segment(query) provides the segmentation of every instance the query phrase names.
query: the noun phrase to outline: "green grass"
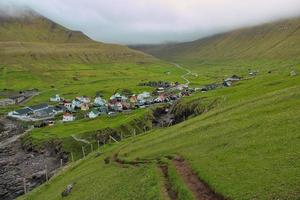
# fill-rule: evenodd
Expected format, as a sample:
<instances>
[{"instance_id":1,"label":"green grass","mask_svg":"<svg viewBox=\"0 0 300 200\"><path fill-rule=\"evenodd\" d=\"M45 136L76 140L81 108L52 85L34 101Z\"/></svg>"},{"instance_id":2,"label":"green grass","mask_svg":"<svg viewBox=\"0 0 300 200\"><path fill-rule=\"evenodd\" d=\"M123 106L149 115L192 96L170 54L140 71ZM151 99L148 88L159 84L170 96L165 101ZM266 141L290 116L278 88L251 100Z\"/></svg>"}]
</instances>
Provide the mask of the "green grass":
<instances>
[{"instance_id":1,"label":"green grass","mask_svg":"<svg viewBox=\"0 0 300 200\"><path fill-rule=\"evenodd\" d=\"M157 173L156 168L152 166L147 166L139 168L132 167L126 168L121 168L115 164L105 165L103 160L116 146L111 147L108 147L102 150L103 154L99 157L89 156L89 158L80 161L76 164L69 167L67 171L60 174L54 179L50 180L51 181L44 186L49 190L51 195L44 192L43 189L36 189L34 195L29 195L22 199L61 199L61 193L67 185L71 183L75 183L72 193L66 199L145 199L162 199L158 182L159 182L160 178ZM90 189L83 191L80 189L86 187ZM63 181L61 181L63 177Z\"/></svg>"},{"instance_id":2,"label":"green grass","mask_svg":"<svg viewBox=\"0 0 300 200\"><path fill-rule=\"evenodd\" d=\"M300 171L300 159L299 155L300 149L299 115L300 81L299 76L289 77L289 68L271 63L269 68L276 69L273 73L268 74L269 67L262 68L258 76L251 79L242 81L233 87L220 89L206 93L200 93L184 100L188 102L198 98L204 98L208 100L221 99L216 107L201 115L169 128L153 130L141 136L129 139L115 146L115 150L106 152L110 155L120 150L120 156L129 159L143 158L147 159L160 158L164 156L177 154L186 158L196 173L216 191L231 199L297 199L300 194ZM90 179L79 175L84 168L79 165L77 172L66 171L66 175L55 178L50 185L58 191L62 191L66 184L76 178L82 178L78 181L82 183ZM42 193L51 199L60 199L54 196L54 190L49 188L45 185L29 194L30 199L38 199ZM181 179L171 170L171 176L174 187L182 194L188 192ZM198 72L215 73L218 81L223 72L216 73L214 72L215 68L202 69L198 68ZM100 189L109 183L99 180L89 180ZM81 184L76 190L87 192L92 192L92 189ZM231 75L239 68L232 66L227 69ZM115 178L113 171L102 176ZM136 184L134 181L127 181L126 188ZM146 174L149 167L155 170L156 166L149 165L146 169L142 168ZM95 168L92 164L87 164L86 168L90 170ZM77 191L69 199L76 199ZM298 71L300 64L293 63ZM86 163L95 162L91 157ZM153 179L160 173L150 175ZM161 185L161 180L156 180L158 185ZM247 72L240 70L245 76ZM187 200L189 195L183 195ZM132 193L130 198L136 197ZM106 199L100 197L94 199ZM145 199L152 199L145 196Z\"/></svg>"}]
</instances>

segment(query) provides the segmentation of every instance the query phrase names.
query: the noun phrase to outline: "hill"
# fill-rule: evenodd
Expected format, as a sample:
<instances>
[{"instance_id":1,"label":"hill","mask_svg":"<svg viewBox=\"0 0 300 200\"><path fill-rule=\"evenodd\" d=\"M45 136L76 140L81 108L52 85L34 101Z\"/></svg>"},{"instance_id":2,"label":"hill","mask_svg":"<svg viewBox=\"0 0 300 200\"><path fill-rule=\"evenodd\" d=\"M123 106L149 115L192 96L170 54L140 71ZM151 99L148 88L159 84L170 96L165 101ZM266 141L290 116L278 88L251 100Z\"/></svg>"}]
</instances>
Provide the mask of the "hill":
<instances>
[{"instance_id":1,"label":"hill","mask_svg":"<svg viewBox=\"0 0 300 200\"><path fill-rule=\"evenodd\" d=\"M160 58L171 60L179 61L208 61L240 59L241 60L268 59L299 59L300 51L300 18L294 18L257 26L245 28L224 33L219 34L209 37L190 42L176 44L131 46L131 47L145 52Z\"/></svg>"},{"instance_id":2,"label":"hill","mask_svg":"<svg viewBox=\"0 0 300 200\"><path fill-rule=\"evenodd\" d=\"M180 80L179 75L181 71L168 64L142 52L130 49L126 46L97 42L92 40L81 32L70 30L46 18L30 9L16 8L13 13L0 13L0 72L1 76L0 87L2 91L4 89L16 91L24 90L32 88L36 88L40 90L40 95L34 98L29 104L41 103L47 101L53 95L60 94L68 98L73 98L77 95L82 95L93 96L100 91L106 98L118 89L129 89L137 92L148 89L136 86L143 80L160 80L166 71L174 72L169 76L164 78L164 80ZM5 110L10 110L14 108L8 108Z\"/></svg>"},{"instance_id":3,"label":"hill","mask_svg":"<svg viewBox=\"0 0 300 200\"><path fill-rule=\"evenodd\" d=\"M0 15L0 42L16 41L21 42L38 42L61 43L70 43L74 42L79 43L90 42L94 42L85 35L79 31L73 31L69 30L62 26L44 17L32 10L22 10L22 13L16 16L10 15Z\"/></svg>"},{"instance_id":4,"label":"hill","mask_svg":"<svg viewBox=\"0 0 300 200\"><path fill-rule=\"evenodd\" d=\"M222 88L204 93L198 93L191 97L185 98L179 108L185 113L185 107L195 103L200 105L195 110L204 110L200 116L192 117L183 122L172 127L154 129L141 135L126 139L119 143L107 144L85 158L71 164L46 183L20 199L61 199L61 193L69 184L74 183L73 188L67 199L164 199L174 199L187 200L198 199L191 183L197 184L194 177L190 183L185 176L189 176L189 168L185 166L183 173L177 157L182 157L196 175L214 191L222 195L227 199L243 200L248 199L298 199L300 192L299 186L300 182L299 171L300 162L298 153L300 149L299 142L300 135L299 128L299 78L289 76L289 67L274 65L277 70L269 74L267 68L255 77L243 76L246 78L231 88ZM208 109L202 103L206 101L211 102L218 102L215 107ZM46 134L41 131L34 132L34 137L42 137ZM94 138L88 136L80 135L95 144ZM229 71L233 74L237 70L233 68ZM300 70L299 63L296 70ZM163 165L165 170L160 170Z\"/></svg>"},{"instance_id":5,"label":"hill","mask_svg":"<svg viewBox=\"0 0 300 200\"><path fill-rule=\"evenodd\" d=\"M97 63L110 61L129 60L154 60L151 57L140 52L132 50L124 46L103 43L94 41L79 31L72 31L46 18L32 10L28 9L19 8L13 12L20 14L7 15L3 14L0 15L0 52L1 64L7 64L41 62L45 63L50 61L54 62L89 63Z\"/></svg>"}]
</instances>

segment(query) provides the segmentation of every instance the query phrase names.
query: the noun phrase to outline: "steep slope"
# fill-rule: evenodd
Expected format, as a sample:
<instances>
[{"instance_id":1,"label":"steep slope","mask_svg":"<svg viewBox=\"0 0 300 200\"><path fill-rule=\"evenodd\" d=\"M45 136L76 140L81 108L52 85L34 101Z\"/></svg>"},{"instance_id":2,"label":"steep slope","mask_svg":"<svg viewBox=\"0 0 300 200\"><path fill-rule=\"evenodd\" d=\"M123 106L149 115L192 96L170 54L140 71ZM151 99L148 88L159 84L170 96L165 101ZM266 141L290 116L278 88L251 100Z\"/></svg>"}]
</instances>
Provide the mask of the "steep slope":
<instances>
[{"instance_id":1,"label":"steep slope","mask_svg":"<svg viewBox=\"0 0 300 200\"><path fill-rule=\"evenodd\" d=\"M164 182L157 166L164 164L170 168L168 172L170 186L175 192L178 198L169 198L186 200L199 199L192 196L188 186L171 162L166 160L179 155L184 158L190 165L195 175L205 182L215 191L223 195L226 199L241 200L255 199L259 200L272 199L299 199L300 191L300 159L299 155L300 149L299 113L300 81L299 77L290 77L288 67L278 67L276 72L270 73L262 73L254 78L250 78L242 81L233 87L220 89L205 93L199 93L184 100L188 101L196 98L214 101L216 99L220 100L218 105L210 111L172 127L156 129L113 145L109 144L101 147L99 151L75 163L71 163L69 168L64 169L48 183L33 191L20 199L61 199L61 192L71 183L75 183L72 191L67 199L169 199L163 198ZM114 162L114 157L117 153L119 162ZM296 70L300 68L299 63Z\"/></svg>"},{"instance_id":2,"label":"steep slope","mask_svg":"<svg viewBox=\"0 0 300 200\"><path fill-rule=\"evenodd\" d=\"M0 16L0 41L3 42L11 41L28 42L47 42L56 43L89 42L94 42L82 33L78 31L71 31L31 10L26 10L21 14L17 16L13 16L5 15Z\"/></svg>"},{"instance_id":3,"label":"steep slope","mask_svg":"<svg viewBox=\"0 0 300 200\"><path fill-rule=\"evenodd\" d=\"M0 16L0 54L1 64L13 64L22 63L26 64L34 62L40 62L44 63L51 62L58 62L87 63L99 63L111 61L124 61L148 60L153 58L140 52L135 51L123 46L118 45L106 44L94 41L79 31L72 31L44 17L32 10L19 8L15 13L20 13L12 15L2 13Z\"/></svg>"},{"instance_id":4,"label":"steep slope","mask_svg":"<svg viewBox=\"0 0 300 200\"><path fill-rule=\"evenodd\" d=\"M291 59L300 58L300 18L295 18L277 22L264 24L259 26L241 29L216 35L191 42L166 45L153 45L135 46L131 47L158 57L173 60L191 60L195 61L212 60L243 59Z\"/></svg>"}]
</instances>

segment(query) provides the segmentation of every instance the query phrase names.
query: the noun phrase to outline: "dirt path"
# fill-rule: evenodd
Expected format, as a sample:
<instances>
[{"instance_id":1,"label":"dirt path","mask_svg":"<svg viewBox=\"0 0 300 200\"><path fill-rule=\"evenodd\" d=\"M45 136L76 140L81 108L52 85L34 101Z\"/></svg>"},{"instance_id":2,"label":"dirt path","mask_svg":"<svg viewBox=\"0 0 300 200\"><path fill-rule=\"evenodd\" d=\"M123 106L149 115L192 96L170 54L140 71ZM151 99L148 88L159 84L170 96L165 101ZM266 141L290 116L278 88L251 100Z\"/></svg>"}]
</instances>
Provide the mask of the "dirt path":
<instances>
[{"instance_id":1,"label":"dirt path","mask_svg":"<svg viewBox=\"0 0 300 200\"><path fill-rule=\"evenodd\" d=\"M84 139L77 138L75 135L71 135L72 138L77 141L80 142L87 144L90 144L90 142Z\"/></svg>"},{"instance_id":2,"label":"dirt path","mask_svg":"<svg viewBox=\"0 0 300 200\"><path fill-rule=\"evenodd\" d=\"M171 183L169 179L168 166L166 165L160 165L158 166L162 173L164 177L164 186L163 190L165 198L168 199L173 200L177 200L178 198L177 192L172 189L172 187Z\"/></svg>"},{"instance_id":3,"label":"dirt path","mask_svg":"<svg viewBox=\"0 0 300 200\"><path fill-rule=\"evenodd\" d=\"M202 181L199 178L193 171L187 162L182 158L178 157L179 158L176 158L172 161L175 167L177 172L182 178L189 189L193 194L196 199L203 200L224 200L224 198L214 192Z\"/></svg>"}]
</instances>

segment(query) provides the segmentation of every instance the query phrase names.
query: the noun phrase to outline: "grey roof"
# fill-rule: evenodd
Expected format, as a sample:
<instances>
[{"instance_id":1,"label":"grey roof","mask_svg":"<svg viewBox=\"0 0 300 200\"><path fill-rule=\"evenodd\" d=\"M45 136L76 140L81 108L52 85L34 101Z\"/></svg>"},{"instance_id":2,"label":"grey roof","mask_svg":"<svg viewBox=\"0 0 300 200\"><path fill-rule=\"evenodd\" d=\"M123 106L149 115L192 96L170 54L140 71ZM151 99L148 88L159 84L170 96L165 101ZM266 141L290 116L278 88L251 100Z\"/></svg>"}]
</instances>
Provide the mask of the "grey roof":
<instances>
[{"instance_id":1,"label":"grey roof","mask_svg":"<svg viewBox=\"0 0 300 200\"><path fill-rule=\"evenodd\" d=\"M24 108L22 109L21 109L14 111L20 115L24 115L29 114L32 110L28 108Z\"/></svg>"},{"instance_id":2,"label":"grey roof","mask_svg":"<svg viewBox=\"0 0 300 200\"><path fill-rule=\"evenodd\" d=\"M29 109L31 109L33 111L38 111L39 110L48 108L48 104L40 104L38 105L30 106Z\"/></svg>"}]
</instances>

